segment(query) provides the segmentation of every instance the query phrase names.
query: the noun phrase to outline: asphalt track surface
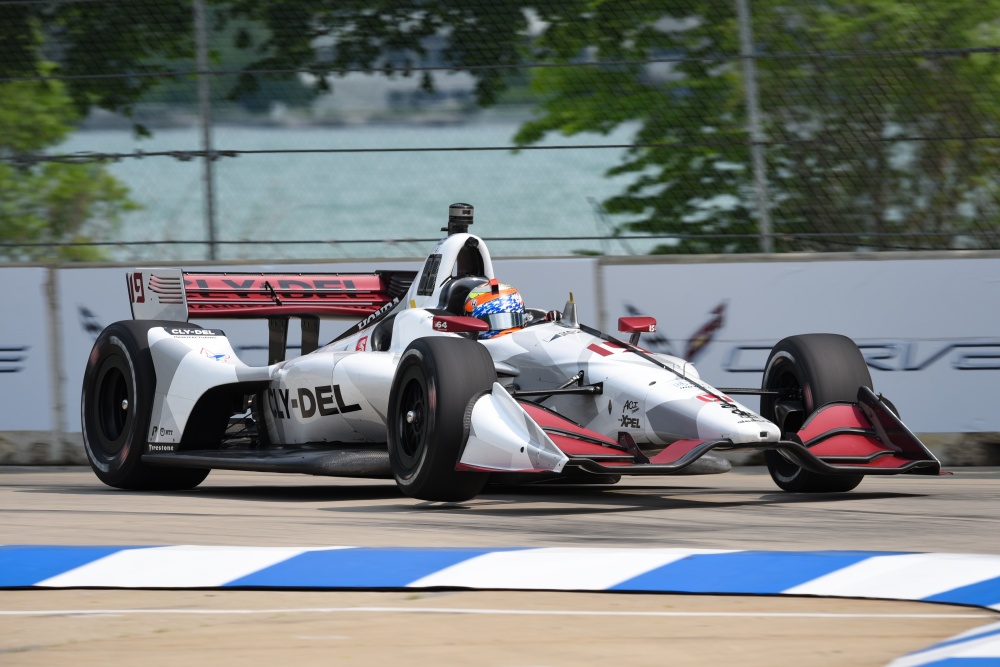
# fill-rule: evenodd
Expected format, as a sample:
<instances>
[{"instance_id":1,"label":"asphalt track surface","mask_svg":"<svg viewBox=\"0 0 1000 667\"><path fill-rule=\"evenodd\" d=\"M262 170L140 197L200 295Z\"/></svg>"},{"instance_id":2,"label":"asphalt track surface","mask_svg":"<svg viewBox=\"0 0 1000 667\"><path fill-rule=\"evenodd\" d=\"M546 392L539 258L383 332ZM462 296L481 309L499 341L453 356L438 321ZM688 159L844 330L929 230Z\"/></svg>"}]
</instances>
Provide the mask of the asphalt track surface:
<instances>
[{"instance_id":1,"label":"asphalt track surface","mask_svg":"<svg viewBox=\"0 0 1000 667\"><path fill-rule=\"evenodd\" d=\"M503 591L226 591L0 590L0 664L6 665L273 664L278 662L370 664L581 665L616 663L627 665L884 665L902 655L1000 619L987 610L922 603L841 599ZM0 542L7 544L66 545L167 545L437 547L668 547L779 550L858 550L1000 554L999 469L959 469L953 476L868 478L852 493L826 496L784 494L759 467L713 476L629 478L614 487L491 487L478 499L462 504L425 503L401 497L391 482L214 471L200 488L184 493L133 493L104 488L88 469L0 468Z\"/></svg>"}]
</instances>

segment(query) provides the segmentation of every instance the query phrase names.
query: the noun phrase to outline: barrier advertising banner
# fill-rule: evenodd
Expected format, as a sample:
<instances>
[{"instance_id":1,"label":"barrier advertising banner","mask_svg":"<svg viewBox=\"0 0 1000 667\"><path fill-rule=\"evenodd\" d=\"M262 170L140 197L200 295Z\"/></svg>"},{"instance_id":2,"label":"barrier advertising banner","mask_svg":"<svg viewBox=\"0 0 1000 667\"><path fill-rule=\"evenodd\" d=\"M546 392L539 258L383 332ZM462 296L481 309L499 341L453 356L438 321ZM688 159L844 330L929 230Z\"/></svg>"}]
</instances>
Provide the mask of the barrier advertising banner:
<instances>
[{"instance_id":1,"label":"barrier advertising banner","mask_svg":"<svg viewBox=\"0 0 1000 667\"><path fill-rule=\"evenodd\" d=\"M634 263L594 258L509 260L495 260L496 276L520 289L528 308L561 309L572 291L582 321L615 333L620 315L653 315L659 324L656 334L643 334L642 346L691 359L705 380L719 387L757 387L771 346L786 335L816 332L842 333L857 341L868 362L876 390L893 399L908 426L918 432L963 432L1000 431L1000 413L991 406L1000 383L1000 258L831 260L748 262L664 263L648 257ZM55 325L51 324L46 268L13 267L1 269L6 283L19 286L4 299L9 315L0 324L0 389L4 398L0 431L78 430L80 392L86 360L96 337L108 323L131 318L124 267L53 269ZM242 360L254 366L267 363L267 321L217 320L197 323L224 329ZM351 263L270 266L204 267L204 271L283 272L343 272L394 269L419 270L421 261L396 261L383 264ZM354 321L323 321L319 340L328 341ZM289 354L297 354L300 330L294 322L289 329ZM58 352L52 345L54 325L60 342ZM756 406L754 397L744 397L747 405Z\"/></svg>"},{"instance_id":2,"label":"barrier advertising banner","mask_svg":"<svg viewBox=\"0 0 1000 667\"><path fill-rule=\"evenodd\" d=\"M857 343L866 357L876 391L886 394L900 409L903 420L915 432L957 432L1000 431L1000 414L993 405L1000 383L1000 259L874 259L870 261L834 261L680 264L605 265L603 285L607 316L604 328L614 331L618 316L632 314L652 315L658 319L658 333L643 338L642 345L652 350L676 354L693 362L705 380L718 387L759 387L767 356L774 343L788 335L820 332L845 334ZM746 397L748 406L756 406L757 400Z\"/></svg>"},{"instance_id":3,"label":"barrier advertising banner","mask_svg":"<svg viewBox=\"0 0 1000 667\"><path fill-rule=\"evenodd\" d=\"M0 395L3 399L0 411L0 430L34 431L51 429L53 422L52 391L52 373L49 328L47 319L46 272L41 268L26 267L3 269L3 278L6 288L2 302L5 312L0 321Z\"/></svg>"}]
</instances>

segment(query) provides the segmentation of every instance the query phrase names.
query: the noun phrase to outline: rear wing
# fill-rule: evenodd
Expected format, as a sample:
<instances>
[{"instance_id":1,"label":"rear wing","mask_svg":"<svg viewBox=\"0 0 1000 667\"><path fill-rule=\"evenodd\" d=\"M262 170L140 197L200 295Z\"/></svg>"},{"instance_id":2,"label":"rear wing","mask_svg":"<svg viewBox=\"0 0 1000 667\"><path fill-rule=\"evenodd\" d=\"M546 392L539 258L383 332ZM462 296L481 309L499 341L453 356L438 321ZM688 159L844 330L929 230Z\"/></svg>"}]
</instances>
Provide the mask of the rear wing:
<instances>
[{"instance_id":1,"label":"rear wing","mask_svg":"<svg viewBox=\"0 0 1000 667\"><path fill-rule=\"evenodd\" d=\"M380 271L372 273L288 273L274 274L252 273L197 273L168 268L140 269L127 273L128 290L133 319L140 320L158 319L184 321L194 318L248 318L269 319L275 317L365 317L405 294L416 275L414 271Z\"/></svg>"},{"instance_id":2,"label":"rear wing","mask_svg":"<svg viewBox=\"0 0 1000 667\"><path fill-rule=\"evenodd\" d=\"M133 319L187 321L193 318L234 318L267 319L269 328L269 364L280 362L285 357L289 317L302 319L302 355L317 349L320 317L378 318L388 312L407 292L416 275L415 271L379 271L372 273L219 273L187 272L173 268L134 269L126 275Z\"/></svg>"}]
</instances>

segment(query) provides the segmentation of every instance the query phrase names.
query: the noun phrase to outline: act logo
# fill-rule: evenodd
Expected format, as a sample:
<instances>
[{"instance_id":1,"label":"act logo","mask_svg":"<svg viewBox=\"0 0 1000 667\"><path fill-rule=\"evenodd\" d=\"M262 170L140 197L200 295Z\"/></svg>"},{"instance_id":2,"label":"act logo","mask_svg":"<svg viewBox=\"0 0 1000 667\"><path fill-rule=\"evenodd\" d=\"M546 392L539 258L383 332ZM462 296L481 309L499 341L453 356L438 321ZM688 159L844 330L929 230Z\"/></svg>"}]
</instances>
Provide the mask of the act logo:
<instances>
[{"instance_id":1,"label":"act logo","mask_svg":"<svg viewBox=\"0 0 1000 667\"><path fill-rule=\"evenodd\" d=\"M639 402L636 400L626 400L623 404L622 412L620 419L619 427L635 429L641 428L641 421L633 415L639 411Z\"/></svg>"}]
</instances>

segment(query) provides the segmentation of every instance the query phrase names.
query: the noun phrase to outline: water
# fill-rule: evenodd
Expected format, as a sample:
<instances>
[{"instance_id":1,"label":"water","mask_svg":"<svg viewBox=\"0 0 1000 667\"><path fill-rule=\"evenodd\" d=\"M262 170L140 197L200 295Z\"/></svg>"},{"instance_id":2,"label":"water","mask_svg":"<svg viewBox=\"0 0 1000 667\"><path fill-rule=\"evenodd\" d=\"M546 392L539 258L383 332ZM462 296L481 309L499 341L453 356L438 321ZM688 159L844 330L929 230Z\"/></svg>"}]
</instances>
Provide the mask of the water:
<instances>
[{"instance_id":1,"label":"water","mask_svg":"<svg viewBox=\"0 0 1000 667\"><path fill-rule=\"evenodd\" d=\"M623 149L576 150L476 151L429 153L264 154L222 158L216 162L217 239L242 243L218 246L220 259L255 259L423 256L446 222L448 205L459 200L476 206L474 232L486 238L513 237L517 238L606 236L610 226L596 214L592 203L621 192L633 176L609 178L604 173L621 160ZM198 159L183 161L168 156L121 160L108 166L112 173L128 185L141 210L127 214L117 240L140 244L113 249L116 260L190 260L207 258L207 245L166 245L160 241L204 241L209 237L203 210L203 162ZM214 146L220 150L284 150L333 148L452 147L511 146L519 120L495 119L443 126L379 125L324 127L261 127L225 126L214 129ZM151 139L137 139L128 130L88 130L75 133L59 150L116 153L199 150L199 128L159 129ZM564 255L579 251L625 252L621 244L596 241L491 241L494 256ZM625 126L609 136L585 135L549 139L541 145L628 144L635 128ZM280 245L273 241L310 241L299 245ZM344 241L375 240L365 244Z\"/></svg>"}]
</instances>

